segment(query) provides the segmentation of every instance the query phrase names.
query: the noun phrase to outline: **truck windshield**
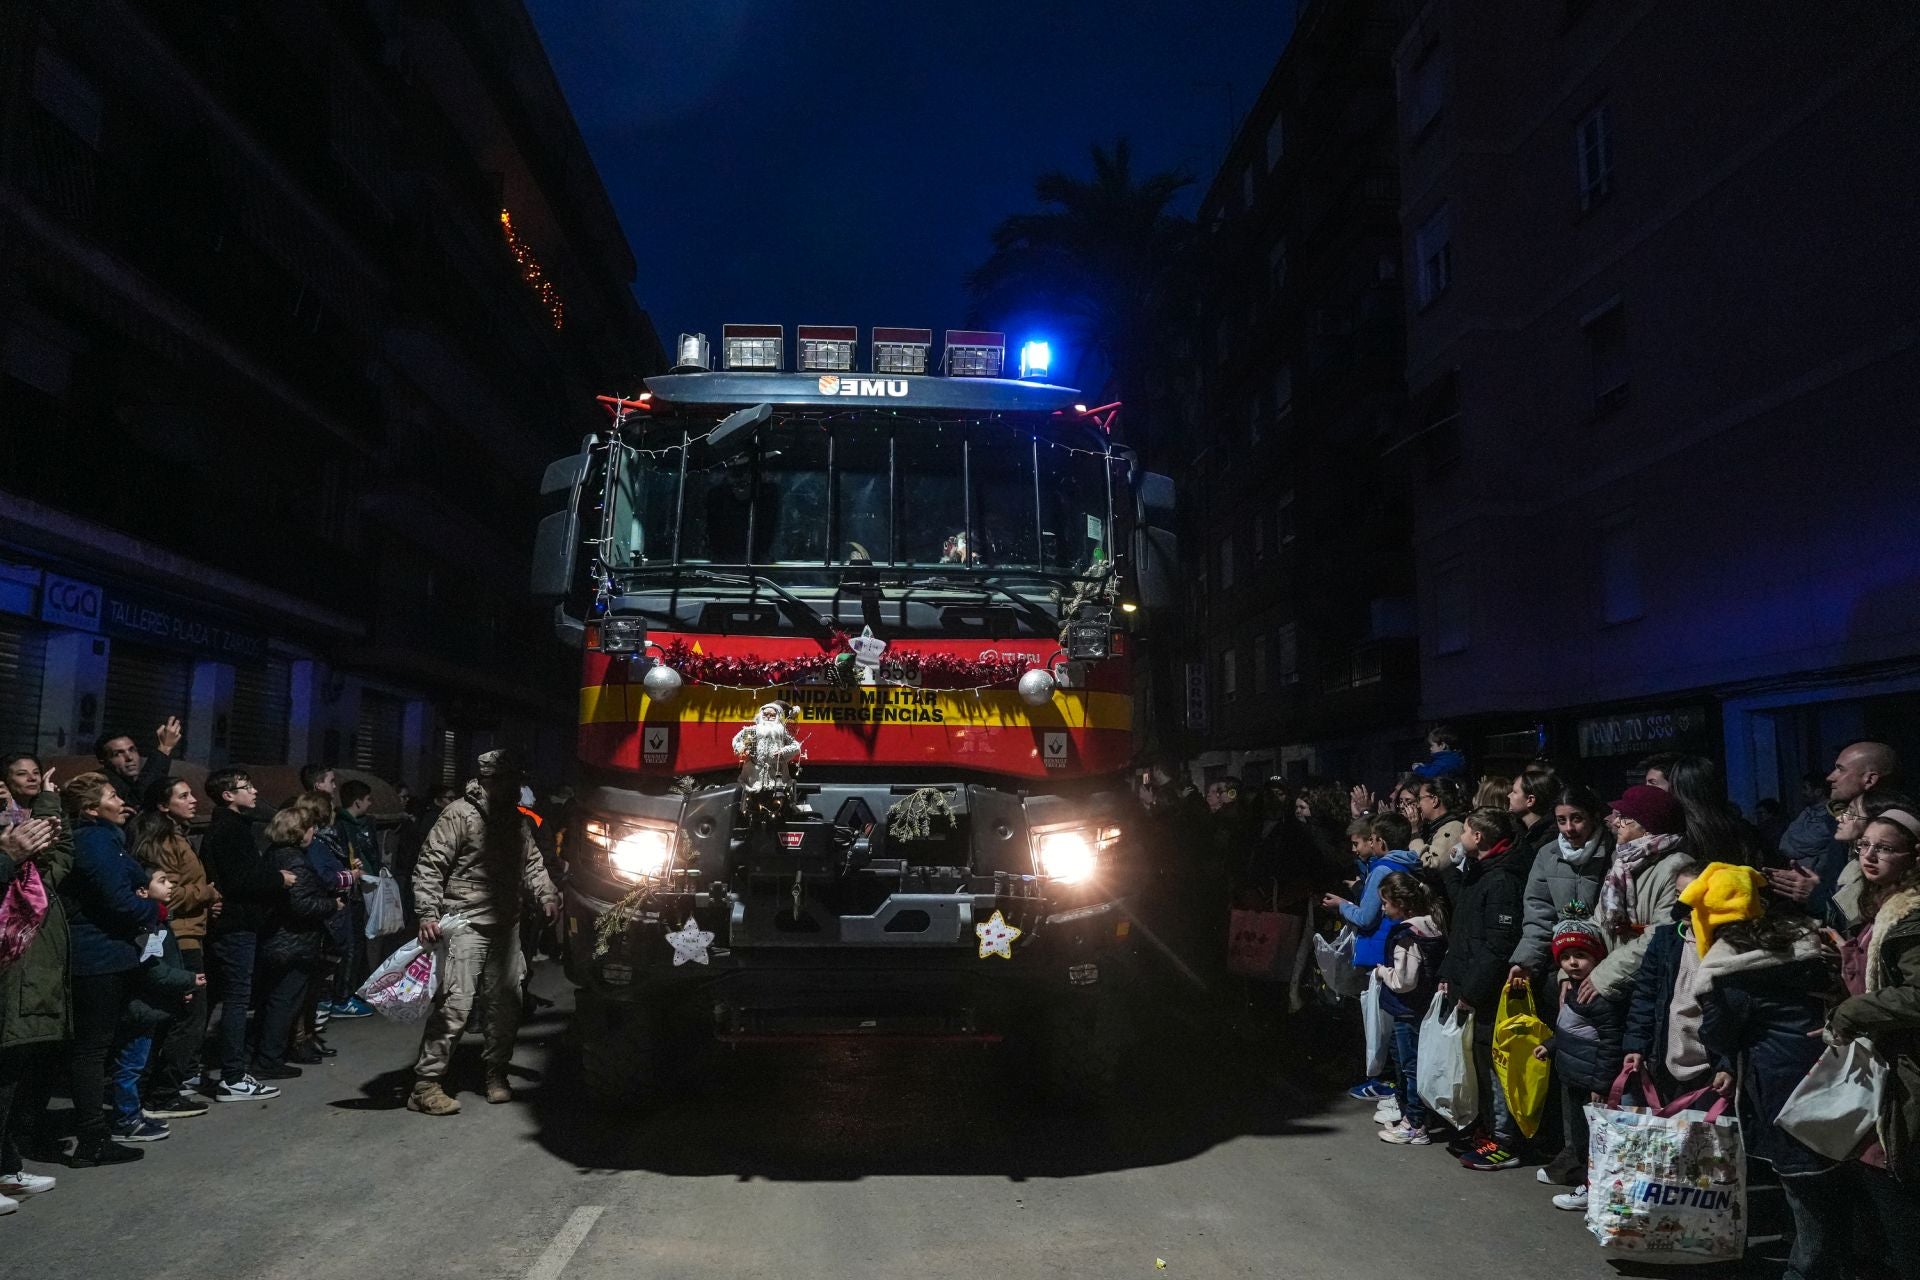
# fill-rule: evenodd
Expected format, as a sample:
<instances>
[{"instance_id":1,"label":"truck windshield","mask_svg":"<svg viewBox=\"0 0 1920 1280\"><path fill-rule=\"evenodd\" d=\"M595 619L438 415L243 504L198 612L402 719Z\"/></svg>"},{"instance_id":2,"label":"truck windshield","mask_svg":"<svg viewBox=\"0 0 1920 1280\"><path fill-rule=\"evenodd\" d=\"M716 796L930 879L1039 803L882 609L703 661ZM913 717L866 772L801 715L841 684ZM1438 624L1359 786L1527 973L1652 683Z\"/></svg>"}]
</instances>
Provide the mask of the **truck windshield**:
<instances>
[{"instance_id":1,"label":"truck windshield","mask_svg":"<svg viewBox=\"0 0 1920 1280\"><path fill-rule=\"evenodd\" d=\"M1109 458L1097 437L1061 441L1013 426L889 418L863 421L777 421L759 432L753 448L722 458L700 441L683 448L664 444L656 430L639 449L618 449L611 472L609 560L618 567L678 563L769 566L957 566L1077 575L1110 553Z\"/></svg>"}]
</instances>

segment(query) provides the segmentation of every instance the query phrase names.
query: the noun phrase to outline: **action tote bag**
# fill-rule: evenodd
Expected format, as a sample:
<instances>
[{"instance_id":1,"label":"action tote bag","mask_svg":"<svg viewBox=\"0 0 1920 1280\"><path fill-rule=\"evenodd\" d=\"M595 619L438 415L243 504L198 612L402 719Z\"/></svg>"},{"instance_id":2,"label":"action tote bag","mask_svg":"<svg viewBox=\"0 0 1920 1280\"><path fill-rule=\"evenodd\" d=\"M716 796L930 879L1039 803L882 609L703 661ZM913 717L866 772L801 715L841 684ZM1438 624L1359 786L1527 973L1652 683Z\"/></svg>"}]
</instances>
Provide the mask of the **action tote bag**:
<instances>
[{"instance_id":1,"label":"action tote bag","mask_svg":"<svg viewBox=\"0 0 1920 1280\"><path fill-rule=\"evenodd\" d=\"M1661 1107L1650 1073L1642 1067L1641 1088L1652 1107L1626 1107L1619 1104L1630 1073L1623 1069L1605 1103L1585 1106L1591 1135L1588 1168L1587 1229L1610 1254L1674 1264L1733 1261L1743 1257L1747 1222L1745 1155L1739 1123L1726 1113L1730 1100L1703 1088ZM1705 1111L1694 1109L1710 1097L1712 1101Z\"/></svg>"}]
</instances>

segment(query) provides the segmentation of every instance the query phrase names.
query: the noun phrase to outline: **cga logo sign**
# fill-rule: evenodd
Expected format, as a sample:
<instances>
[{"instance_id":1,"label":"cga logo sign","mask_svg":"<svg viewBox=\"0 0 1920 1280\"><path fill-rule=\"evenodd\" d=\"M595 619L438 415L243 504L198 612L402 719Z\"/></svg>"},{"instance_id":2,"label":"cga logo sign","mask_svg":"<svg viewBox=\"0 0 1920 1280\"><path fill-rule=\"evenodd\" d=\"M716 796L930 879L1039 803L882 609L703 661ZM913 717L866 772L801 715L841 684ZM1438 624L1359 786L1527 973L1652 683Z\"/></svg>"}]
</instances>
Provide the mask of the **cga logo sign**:
<instances>
[{"instance_id":1,"label":"cga logo sign","mask_svg":"<svg viewBox=\"0 0 1920 1280\"><path fill-rule=\"evenodd\" d=\"M40 613L43 620L49 623L98 632L101 628L104 594L99 586L49 573L44 578Z\"/></svg>"},{"instance_id":2,"label":"cga logo sign","mask_svg":"<svg viewBox=\"0 0 1920 1280\"><path fill-rule=\"evenodd\" d=\"M818 378L818 389L821 395L859 396L905 398L908 394L909 382L905 379L884 379L844 377L828 374Z\"/></svg>"}]
</instances>

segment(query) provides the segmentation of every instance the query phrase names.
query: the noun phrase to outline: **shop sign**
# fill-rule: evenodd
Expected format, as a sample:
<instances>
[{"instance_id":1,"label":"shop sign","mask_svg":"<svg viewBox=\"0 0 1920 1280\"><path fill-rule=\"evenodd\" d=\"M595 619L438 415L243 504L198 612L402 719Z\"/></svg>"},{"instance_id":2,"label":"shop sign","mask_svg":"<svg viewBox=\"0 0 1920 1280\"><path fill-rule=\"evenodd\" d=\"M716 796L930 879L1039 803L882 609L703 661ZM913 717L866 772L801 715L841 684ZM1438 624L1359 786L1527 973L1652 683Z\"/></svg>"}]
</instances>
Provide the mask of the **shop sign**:
<instances>
[{"instance_id":1,"label":"shop sign","mask_svg":"<svg viewBox=\"0 0 1920 1280\"><path fill-rule=\"evenodd\" d=\"M46 572L41 593L40 618L47 623L178 650L225 661L247 663L263 661L267 653L266 636L234 628L181 606Z\"/></svg>"},{"instance_id":2,"label":"shop sign","mask_svg":"<svg viewBox=\"0 0 1920 1280\"><path fill-rule=\"evenodd\" d=\"M41 570L33 566L0 561L0 611L30 617L34 616L36 599L42 580Z\"/></svg>"},{"instance_id":3,"label":"shop sign","mask_svg":"<svg viewBox=\"0 0 1920 1280\"><path fill-rule=\"evenodd\" d=\"M1709 720L1705 707L1679 708L1583 719L1577 725L1579 752L1582 758L1605 757L1638 754L1673 748L1704 731Z\"/></svg>"},{"instance_id":4,"label":"shop sign","mask_svg":"<svg viewBox=\"0 0 1920 1280\"><path fill-rule=\"evenodd\" d=\"M1208 728L1208 689L1207 664L1203 662L1189 662L1186 666L1186 725L1188 729L1203 732Z\"/></svg>"}]
</instances>

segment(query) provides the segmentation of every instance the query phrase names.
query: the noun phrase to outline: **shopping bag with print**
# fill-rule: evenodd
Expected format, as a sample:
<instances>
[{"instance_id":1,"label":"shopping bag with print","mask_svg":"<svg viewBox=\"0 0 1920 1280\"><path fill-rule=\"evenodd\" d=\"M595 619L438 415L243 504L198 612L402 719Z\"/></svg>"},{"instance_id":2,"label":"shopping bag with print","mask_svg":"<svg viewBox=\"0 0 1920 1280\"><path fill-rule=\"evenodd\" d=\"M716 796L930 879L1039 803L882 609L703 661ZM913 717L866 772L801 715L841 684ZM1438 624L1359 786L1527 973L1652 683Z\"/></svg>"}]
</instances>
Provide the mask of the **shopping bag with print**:
<instances>
[{"instance_id":1,"label":"shopping bag with print","mask_svg":"<svg viewBox=\"0 0 1920 1280\"><path fill-rule=\"evenodd\" d=\"M1478 1080L1472 1057L1473 1016L1445 995L1436 994L1421 1024L1417 1044L1416 1090L1423 1102L1456 1129L1467 1129L1479 1116Z\"/></svg>"},{"instance_id":2,"label":"shopping bag with print","mask_svg":"<svg viewBox=\"0 0 1920 1280\"><path fill-rule=\"evenodd\" d=\"M448 936L468 927L464 916L456 913L440 919L441 943L430 948L423 945L418 937L410 938L376 968L356 994L379 1012L395 1021L410 1022L424 1018L431 1010L440 985L442 956Z\"/></svg>"},{"instance_id":3,"label":"shopping bag with print","mask_svg":"<svg viewBox=\"0 0 1920 1280\"><path fill-rule=\"evenodd\" d=\"M1609 1253L1663 1263L1704 1263L1734 1261L1743 1257L1747 1218L1744 1148L1739 1123L1727 1113L1729 1098L1702 1089L1662 1107L1642 1067L1642 1089L1651 1107L1623 1107L1620 1100L1630 1073L1623 1069L1605 1103L1586 1106L1591 1138L1588 1166L1587 1229Z\"/></svg>"},{"instance_id":4,"label":"shopping bag with print","mask_svg":"<svg viewBox=\"0 0 1920 1280\"><path fill-rule=\"evenodd\" d=\"M26 860L4 891L0 891L0 970L6 969L21 958L39 932L49 910L49 897L36 863Z\"/></svg>"},{"instance_id":5,"label":"shopping bag with print","mask_svg":"<svg viewBox=\"0 0 1920 1280\"><path fill-rule=\"evenodd\" d=\"M1266 909L1231 909L1229 924L1228 970L1235 975L1261 981L1283 981L1287 980L1305 921L1301 916L1278 911L1276 891Z\"/></svg>"},{"instance_id":6,"label":"shopping bag with print","mask_svg":"<svg viewBox=\"0 0 1920 1280\"><path fill-rule=\"evenodd\" d=\"M1776 1120L1777 1126L1813 1151L1837 1162L1852 1158L1866 1140L1875 1135L1888 1068L1869 1043L1857 1039L1844 1046L1829 1046L1786 1100Z\"/></svg>"},{"instance_id":7,"label":"shopping bag with print","mask_svg":"<svg viewBox=\"0 0 1920 1280\"><path fill-rule=\"evenodd\" d=\"M1522 1135L1530 1139L1537 1134L1550 1090L1551 1062L1534 1056L1534 1051L1549 1040L1553 1032L1536 1013L1530 986L1522 984L1517 989L1511 986L1502 989L1491 1045L1492 1068L1505 1094L1508 1110Z\"/></svg>"}]
</instances>

